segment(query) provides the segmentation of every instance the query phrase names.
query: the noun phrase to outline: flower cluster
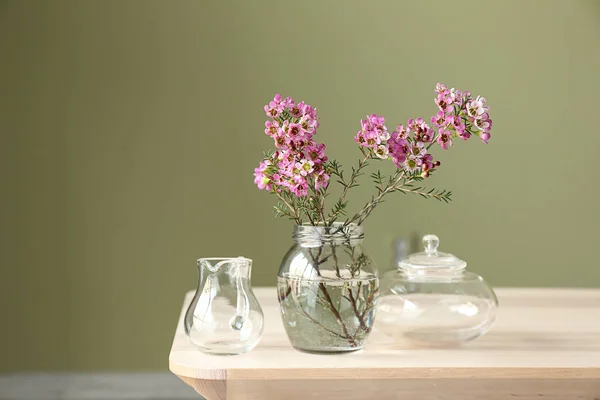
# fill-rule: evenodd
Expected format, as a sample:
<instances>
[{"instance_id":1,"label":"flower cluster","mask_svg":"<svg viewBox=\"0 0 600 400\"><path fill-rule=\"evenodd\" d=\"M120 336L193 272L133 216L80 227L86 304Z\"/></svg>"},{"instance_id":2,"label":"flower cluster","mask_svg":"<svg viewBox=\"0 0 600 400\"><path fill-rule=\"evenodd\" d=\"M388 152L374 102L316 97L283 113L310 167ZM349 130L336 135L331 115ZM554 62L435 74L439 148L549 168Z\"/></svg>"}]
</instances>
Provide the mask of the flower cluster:
<instances>
[{"instance_id":1,"label":"flower cluster","mask_svg":"<svg viewBox=\"0 0 600 400\"><path fill-rule=\"evenodd\" d=\"M453 88L449 89L443 84L439 83L435 86L437 95L435 102L439 109L438 113L431 118L431 122L439 129L437 140L441 147L445 149L452 145L452 139L457 137L463 140L467 140L473 135L479 136L482 141L487 143L490 138L490 132L492 125L492 121L489 116L489 108L486 103L486 99L478 95L474 100L469 92L463 92Z\"/></svg>"},{"instance_id":2,"label":"flower cluster","mask_svg":"<svg viewBox=\"0 0 600 400\"><path fill-rule=\"evenodd\" d=\"M342 167L336 160L328 161L325 145L313 140L319 126L316 108L302 102L296 103L290 97L283 99L279 94L263 108L269 119L265 124L265 134L274 140L275 151L269 152L254 171L254 181L259 189L268 191L278 197L279 201L274 207L277 216L287 216L300 225L306 217L311 225L324 225L330 228L341 216L348 216L344 226L351 223L362 224L387 194L393 192L412 193L446 202L450 201L452 192L445 190L427 189L413 184L427 177L441 165L430 153L431 148L439 146L447 150L456 139L466 140L477 135L485 144L489 141L492 124L486 99L480 96L474 97L469 93L438 83L435 90L436 96L434 100L438 110L428 121L422 118L409 119L390 133L383 116L371 114L360 121L360 129L354 138L360 147L362 157L349 175L345 175ZM380 170L370 175L378 193L354 215L347 214L347 196L351 188L358 186L358 179L373 160L384 160L391 159L397 169L387 177L382 175ZM325 208L330 177L335 177L342 189L340 196L329 211Z\"/></svg>"},{"instance_id":3,"label":"flower cluster","mask_svg":"<svg viewBox=\"0 0 600 400\"><path fill-rule=\"evenodd\" d=\"M354 139L361 146L365 147L377 157L381 159L391 158L395 165L411 173L421 171L424 176L440 164L433 161L433 156L427 152L426 144L432 142L435 133L423 119L409 119L406 128L401 124L390 134L387 129L384 117L371 114L361 121L361 127Z\"/></svg>"},{"instance_id":4,"label":"flower cluster","mask_svg":"<svg viewBox=\"0 0 600 400\"><path fill-rule=\"evenodd\" d=\"M439 82L436 87L437 97L434 102L440 110L430 120L436 130L432 129L422 118L408 119L406 127L400 124L390 135L385 124L385 117L372 114L361 120L361 128L354 138L359 145L367 149L372 155L382 159L391 158L395 165L409 173L419 173L426 178L440 163L433 160L433 156L427 152L434 142L438 144L444 149L448 149L453 144L452 140L457 137L463 140L467 140L473 135L479 136L486 144L489 140L492 121L489 117L489 110L485 98L478 96L474 100L469 92L463 92L454 88L449 89Z\"/></svg>"},{"instance_id":5,"label":"flower cluster","mask_svg":"<svg viewBox=\"0 0 600 400\"><path fill-rule=\"evenodd\" d=\"M326 145L315 142L313 138L319 125L315 108L302 102L296 103L289 97L283 100L279 94L264 107L267 116L272 118L265 123L265 133L273 139L277 150L267 158L263 160L254 172L255 182L260 189L280 191L282 187L287 189L297 197L307 196L309 189L318 190L327 187L330 178L325 169L324 164L328 159L325 153Z\"/></svg>"},{"instance_id":6,"label":"flower cluster","mask_svg":"<svg viewBox=\"0 0 600 400\"><path fill-rule=\"evenodd\" d=\"M390 138L390 134L386 126L384 117L373 114L367 116L367 118L361 121L361 127L354 139L360 145L371 149L379 158L386 159L388 156L388 149L386 143Z\"/></svg>"}]
</instances>

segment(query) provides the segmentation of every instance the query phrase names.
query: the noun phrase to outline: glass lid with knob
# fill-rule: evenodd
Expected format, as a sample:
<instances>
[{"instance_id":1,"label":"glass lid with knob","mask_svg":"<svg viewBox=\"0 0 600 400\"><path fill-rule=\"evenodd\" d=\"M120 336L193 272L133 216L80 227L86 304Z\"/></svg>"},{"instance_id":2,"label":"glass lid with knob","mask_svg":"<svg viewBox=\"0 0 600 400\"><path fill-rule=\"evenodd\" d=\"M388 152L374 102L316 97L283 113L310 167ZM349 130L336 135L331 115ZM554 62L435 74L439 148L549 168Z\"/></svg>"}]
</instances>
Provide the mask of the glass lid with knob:
<instances>
[{"instance_id":1,"label":"glass lid with knob","mask_svg":"<svg viewBox=\"0 0 600 400\"><path fill-rule=\"evenodd\" d=\"M436 235L430 234L426 234L422 240L424 252L415 253L411 255L406 259L399 262L399 268L408 272L430 271L449 272L456 272L464 270L467 264L466 262L451 254L438 251L439 239Z\"/></svg>"},{"instance_id":2,"label":"glass lid with knob","mask_svg":"<svg viewBox=\"0 0 600 400\"><path fill-rule=\"evenodd\" d=\"M496 318L498 302L493 289L479 275L465 270L467 263L451 254L438 251L439 241L437 236L429 234L423 237L424 252L413 254L399 263L397 270L386 273L382 285L382 294L377 303L377 313L376 328L393 338L398 344L414 346L453 346L473 340L483 335L490 329Z\"/></svg>"}]
</instances>

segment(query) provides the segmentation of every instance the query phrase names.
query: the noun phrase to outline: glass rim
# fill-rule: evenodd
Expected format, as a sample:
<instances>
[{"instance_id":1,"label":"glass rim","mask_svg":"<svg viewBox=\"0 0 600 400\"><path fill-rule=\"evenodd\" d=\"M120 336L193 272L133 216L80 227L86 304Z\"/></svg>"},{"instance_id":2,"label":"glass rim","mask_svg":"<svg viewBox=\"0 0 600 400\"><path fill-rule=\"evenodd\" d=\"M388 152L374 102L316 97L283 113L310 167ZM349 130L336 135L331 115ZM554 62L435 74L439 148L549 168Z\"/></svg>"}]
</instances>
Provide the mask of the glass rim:
<instances>
[{"instance_id":1,"label":"glass rim","mask_svg":"<svg viewBox=\"0 0 600 400\"><path fill-rule=\"evenodd\" d=\"M228 260L239 260L252 261L252 259L246 257L240 256L236 257L202 257L197 259L196 261L199 262L202 260L210 261L221 260L221 261Z\"/></svg>"},{"instance_id":2,"label":"glass rim","mask_svg":"<svg viewBox=\"0 0 600 400\"><path fill-rule=\"evenodd\" d=\"M344 222L334 222L331 226L321 225L323 224L316 225L312 225L309 223L298 224L294 225L294 231L300 231L304 230L309 231L313 230L318 231L322 231L328 229L336 229L336 231L329 234L337 234L347 232L354 232L359 233L363 232L363 226L355 223L351 223L346 225Z\"/></svg>"},{"instance_id":3,"label":"glass rim","mask_svg":"<svg viewBox=\"0 0 600 400\"><path fill-rule=\"evenodd\" d=\"M333 242L341 244L349 241L351 243L358 243L364 241L364 231L362 226L354 223L346 225L342 222L335 223L331 226L305 224L299 225L295 225L292 236L293 240L298 243L319 242L326 243Z\"/></svg>"}]
</instances>

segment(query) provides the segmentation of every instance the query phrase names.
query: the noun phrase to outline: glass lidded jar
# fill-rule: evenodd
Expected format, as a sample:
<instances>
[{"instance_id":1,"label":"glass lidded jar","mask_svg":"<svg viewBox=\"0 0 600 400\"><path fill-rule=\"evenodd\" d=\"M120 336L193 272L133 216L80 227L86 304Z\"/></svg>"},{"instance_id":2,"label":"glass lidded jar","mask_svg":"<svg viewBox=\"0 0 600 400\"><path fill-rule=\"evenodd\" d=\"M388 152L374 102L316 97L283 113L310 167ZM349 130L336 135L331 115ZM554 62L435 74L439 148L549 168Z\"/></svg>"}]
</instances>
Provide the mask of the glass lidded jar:
<instances>
[{"instance_id":1,"label":"glass lidded jar","mask_svg":"<svg viewBox=\"0 0 600 400\"><path fill-rule=\"evenodd\" d=\"M378 302L378 319L375 328L389 335L397 342L410 345L443 346L460 344L477 338L485 334L495 321L498 304L496 296L492 288L478 275L465 270L466 263L453 255L437 251L439 240L436 235L427 235L423 237L424 252L414 254L399 263L398 270L386 273L382 280L382 294Z\"/></svg>"},{"instance_id":2,"label":"glass lidded jar","mask_svg":"<svg viewBox=\"0 0 600 400\"><path fill-rule=\"evenodd\" d=\"M372 328L379 289L379 284L375 266L362 247L364 235L362 227L355 224L335 223L331 226L319 226L301 225L295 226L293 237L294 243L283 259L278 276L278 296L284 328L293 347L302 351L322 353L332 353L345 352L361 349Z\"/></svg>"}]
</instances>

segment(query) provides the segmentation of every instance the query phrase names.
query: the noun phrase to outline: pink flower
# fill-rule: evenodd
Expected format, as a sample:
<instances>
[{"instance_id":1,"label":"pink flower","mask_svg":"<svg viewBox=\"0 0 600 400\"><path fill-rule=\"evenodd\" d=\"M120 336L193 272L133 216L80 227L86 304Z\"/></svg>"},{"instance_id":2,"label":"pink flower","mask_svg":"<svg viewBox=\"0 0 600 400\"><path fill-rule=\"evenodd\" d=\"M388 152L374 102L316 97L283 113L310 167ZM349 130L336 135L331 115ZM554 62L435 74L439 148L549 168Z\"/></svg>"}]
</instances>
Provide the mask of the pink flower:
<instances>
[{"instance_id":1,"label":"pink flower","mask_svg":"<svg viewBox=\"0 0 600 400\"><path fill-rule=\"evenodd\" d=\"M459 137L464 140L469 139L470 135L466 128L461 116L446 116L446 123L445 128L453 128L456 132Z\"/></svg>"},{"instance_id":2,"label":"pink flower","mask_svg":"<svg viewBox=\"0 0 600 400\"><path fill-rule=\"evenodd\" d=\"M439 128L438 142L445 148L452 145L451 138L457 136L464 140L468 140L474 133L482 138L482 134L487 133L488 135L483 136L482 140L487 143L492 125L492 121L489 117L489 107L485 98L480 96L473 99L468 91L463 92L453 88L449 90L444 85L440 84L435 87L438 94L436 102L441 111L431 118L431 122ZM466 124L466 120L471 123ZM446 135L441 135L443 131ZM455 106L459 107L455 110Z\"/></svg>"},{"instance_id":3,"label":"pink flower","mask_svg":"<svg viewBox=\"0 0 600 400\"><path fill-rule=\"evenodd\" d=\"M265 134L266 134L274 139L277 134L279 129L279 123L276 121L266 121L265 124L266 129L265 130Z\"/></svg>"},{"instance_id":4,"label":"pink flower","mask_svg":"<svg viewBox=\"0 0 600 400\"><path fill-rule=\"evenodd\" d=\"M265 133L274 139L275 145L278 150L274 152L270 159L264 160L255 170L255 184L261 189L281 191L287 190L296 196L306 196L312 183L318 189L327 187L330 177L326 172L324 165L328 159L325 153L326 148L324 144L317 143L311 139L319 125L315 108L303 102L296 103L289 97L282 100L280 95L276 95L274 99L265 108L265 112L274 120L265 122ZM378 119L373 123L380 123Z\"/></svg>"},{"instance_id":5,"label":"pink flower","mask_svg":"<svg viewBox=\"0 0 600 400\"><path fill-rule=\"evenodd\" d=\"M424 154L422 158L421 159L422 164L421 166L423 170L424 171L428 171L434 168L435 165L433 161L433 156L430 154Z\"/></svg>"},{"instance_id":6,"label":"pink flower","mask_svg":"<svg viewBox=\"0 0 600 400\"><path fill-rule=\"evenodd\" d=\"M317 117L317 109L309 105L306 105L304 109L304 114L305 116L310 118L311 119L316 119Z\"/></svg>"},{"instance_id":7,"label":"pink flower","mask_svg":"<svg viewBox=\"0 0 600 400\"><path fill-rule=\"evenodd\" d=\"M400 153L399 153L392 156L392 160L396 167L401 168L403 167L404 163L406 160L407 159L406 154Z\"/></svg>"},{"instance_id":8,"label":"pink flower","mask_svg":"<svg viewBox=\"0 0 600 400\"><path fill-rule=\"evenodd\" d=\"M471 134L465 129L466 130L458 131L457 129L457 133L459 137L463 140L466 140L470 138L471 136Z\"/></svg>"},{"instance_id":9,"label":"pink flower","mask_svg":"<svg viewBox=\"0 0 600 400\"><path fill-rule=\"evenodd\" d=\"M354 138L356 142L360 145L371 149L376 150L378 146L390 139L390 135L385 124L385 120L383 116L377 116L376 114L372 114L367 116L366 119L361 120L361 129Z\"/></svg>"},{"instance_id":10,"label":"pink flower","mask_svg":"<svg viewBox=\"0 0 600 400\"><path fill-rule=\"evenodd\" d=\"M301 161L296 163L295 167L299 170L299 174L303 176L307 176L308 175L314 171L314 162L310 160L302 159Z\"/></svg>"},{"instance_id":11,"label":"pink flower","mask_svg":"<svg viewBox=\"0 0 600 400\"><path fill-rule=\"evenodd\" d=\"M473 122L476 127L480 130L485 132L489 132L491 129L492 124L492 120L490 119L489 118L489 113L485 113L481 115L479 119L475 119Z\"/></svg>"},{"instance_id":12,"label":"pink flower","mask_svg":"<svg viewBox=\"0 0 600 400\"><path fill-rule=\"evenodd\" d=\"M438 94L437 99L436 97L435 102L439 109L445 113L446 114L450 114L454 111L453 104L453 99L443 94Z\"/></svg>"},{"instance_id":13,"label":"pink flower","mask_svg":"<svg viewBox=\"0 0 600 400\"><path fill-rule=\"evenodd\" d=\"M382 159L387 159L389 154L389 151L387 146L385 145L380 145L375 149L375 153L377 156L378 157Z\"/></svg>"},{"instance_id":14,"label":"pink flower","mask_svg":"<svg viewBox=\"0 0 600 400\"><path fill-rule=\"evenodd\" d=\"M285 132L280 128L279 128L275 137L274 138L275 146L279 149L283 149L287 148L287 138Z\"/></svg>"},{"instance_id":15,"label":"pink flower","mask_svg":"<svg viewBox=\"0 0 600 400\"><path fill-rule=\"evenodd\" d=\"M366 140L364 136L364 131L360 129L354 137L354 139L359 145L363 146L366 146Z\"/></svg>"},{"instance_id":16,"label":"pink flower","mask_svg":"<svg viewBox=\"0 0 600 400\"><path fill-rule=\"evenodd\" d=\"M455 130L460 131L464 130L465 129L465 125L461 117L459 116L456 116L452 117L448 117L448 122L452 124L453 125Z\"/></svg>"},{"instance_id":17,"label":"pink flower","mask_svg":"<svg viewBox=\"0 0 600 400\"><path fill-rule=\"evenodd\" d=\"M412 142L414 143L410 144L409 151L410 156L416 158L420 158L427 153L423 143L421 142Z\"/></svg>"},{"instance_id":18,"label":"pink flower","mask_svg":"<svg viewBox=\"0 0 600 400\"><path fill-rule=\"evenodd\" d=\"M303 139L304 135L304 130L303 130L301 125L296 123L290 123L287 127L287 134L292 141L297 141ZM284 121L284 126L286 125L285 122L287 122L288 121Z\"/></svg>"},{"instance_id":19,"label":"pink flower","mask_svg":"<svg viewBox=\"0 0 600 400\"><path fill-rule=\"evenodd\" d=\"M467 102L466 107L467 114L471 117L477 119L481 118L483 114L489 113L489 108L486 104L486 99L478 95L475 101Z\"/></svg>"},{"instance_id":20,"label":"pink flower","mask_svg":"<svg viewBox=\"0 0 600 400\"><path fill-rule=\"evenodd\" d=\"M490 122L489 120L477 119L474 122L474 124L478 129L482 131L487 132L490 130L491 126Z\"/></svg>"},{"instance_id":21,"label":"pink flower","mask_svg":"<svg viewBox=\"0 0 600 400\"><path fill-rule=\"evenodd\" d=\"M445 93L447 90L447 86L439 82L436 84L436 88L435 91L439 94Z\"/></svg>"},{"instance_id":22,"label":"pink flower","mask_svg":"<svg viewBox=\"0 0 600 400\"><path fill-rule=\"evenodd\" d=\"M268 175L268 169L272 165L270 160L263 160L259 165L259 167L255 168L254 173L255 178L254 182L261 191L265 189L269 191L272 189L271 179Z\"/></svg>"},{"instance_id":23,"label":"pink flower","mask_svg":"<svg viewBox=\"0 0 600 400\"><path fill-rule=\"evenodd\" d=\"M278 172L284 176L289 177L293 177L295 173L299 173L299 170L294 171L296 164L296 157L295 153L289 150L285 150L287 151L282 152L279 157L279 161L277 165L278 169Z\"/></svg>"},{"instance_id":24,"label":"pink flower","mask_svg":"<svg viewBox=\"0 0 600 400\"><path fill-rule=\"evenodd\" d=\"M374 149L375 148L381 143L381 139L379 135L378 135L376 131L370 130L372 131L368 131L364 132L365 141L367 146Z\"/></svg>"},{"instance_id":25,"label":"pink flower","mask_svg":"<svg viewBox=\"0 0 600 400\"><path fill-rule=\"evenodd\" d=\"M408 125L409 129L415 133L415 140L427 143L433 141L433 130L426 124L422 118L417 118L416 120L410 119L408 121Z\"/></svg>"},{"instance_id":26,"label":"pink flower","mask_svg":"<svg viewBox=\"0 0 600 400\"><path fill-rule=\"evenodd\" d=\"M449 131L442 128L442 129L439 130L439 133L437 141L443 149L448 149L449 146L452 146L451 134Z\"/></svg>"},{"instance_id":27,"label":"pink flower","mask_svg":"<svg viewBox=\"0 0 600 400\"><path fill-rule=\"evenodd\" d=\"M403 125L398 125L396 128L396 130L392 132L392 136L396 135L399 139L407 139L410 133L407 129L405 129Z\"/></svg>"},{"instance_id":28,"label":"pink flower","mask_svg":"<svg viewBox=\"0 0 600 400\"><path fill-rule=\"evenodd\" d=\"M318 144L313 142L308 144L304 147L303 152L306 158L316 163L322 163L328 160L325 154L326 148L325 144Z\"/></svg>"},{"instance_id":29,"label":"pink flower","mask_svg":"<svg viewBox=\"0 0 600 400\"><path fill-rule=\"evenodd\" d=\"M378 134L382 135L387 133L387 128L385 125L385 118L382 116L378 116L375 114L371 114L371 115L367 117L369 121L372 130L376 130ZM383 139L386 140L388 139Z\"/></svg>"},{"instance_id":30,"label":"pink flower","mask_svg":"<svg viewBox=\"0 0 600 400\"><path fill-rule=\"evenodd\" d=\"M397 132L394 132L391 137L387 144L389 153L394 163L398 168L402 168L403 164L405 161L410 150L409 142L404 138L400 136Z\"/></svg>"},{"instance_id":31,"label":"pink flower","mask_svg":"<svg viewBox=\"0 0 600 400\"><path fill-rule=\"evenodd\" d=\"M299 123L302 127L302 129L306 132L308 136L312 137L316 132L316 128L319 126L318 120L309 115L306 114L301 117Z\"/></svg>"},{"instance_id":32,"label":"pink flower","mask_svg":"<svg viewBox=\"0 0 600 400\"><path fill-rule=\"evenodd\" d=\"M446 115L443 111L438 111L438 113L434 116L432 116L430 120L432 124L433 124L439 128L446 125L447 124Z\"/></svg>"},{"instance_id":33,"label":"pink flower","mask_svg":"<svg viewBox=\"0 0 600 400\"><path fill-rule=\"evenodd\" d=\"M270 191L272 188L271 180L267 176L258 174L255 171L255 177L254 182L260 190L265 190Z\"/></svg>"},{"instance_id":34,"label":"pink flower","mask_svg":"<svg viewBox=\"0 0 600 400\"><path fill-rule=\"evenodd\" d=\"M360 145L364 147L374 148L381 143L381 141L378 136L376 132L371 130L360 130L354 138L355 141Z\"/></svg>"},{"instance_id":35,"label":"pink flower","mask_svg":"<svg viewBox=\"0 0 600 400\"><path fill-rule=\"evenodd\" d=\"M303 116L306 105L303 101L299 103L291 106L289 109L290 114L295 118L300 118Z\"/></svg>"},{"instance_id":36,"label":"pink flower","mask_svg":"<svg viewBox=\"0 0 600 400\"><path fill-rule=\"evenodd\" d=\"M294 103L290 96L281 101L281 104L282 108L290 110L292 107L294 107Z\"/></svg>"},{"instance_id":37,"label":"pink flower","mask_svg":"<svg viewBox=\"0 0 600 400\"><path fill-rule=\"evenodd\" d=\"M485 132L480 135L480 138L484 143L488 144L488 142L491 136L489 132Z\"/></svg>"},{"instance_id":38,"label":"pink flower","mask_svg":"<svg viewBox=\"0 0 600 400\"><path fill-rule=\"evenodd\" d=\"M420 159L412 158L408 157L405 161L403 165L405 169L409 172L413 172L419 169L420 167Z\"/></svg>"},{"instance_id":39,"label":"pink flower","mask_svg":"<svg viewBox=\"0 0 600 400\"><path fill-rule=\"evenodd\" d=\"M462 104L463 98L463 94L461 91L454 88L451 88L450 90L446 92L446 97L447 101L448 99L452 101L452 103L457 105L460 107Z\"/></svg>"},{"instance_id":40,"label":"pink flower","mask_svg":"<svg viewBox=\"0 0 600 400\"><path fill-rule=\"evenodd\" d=\"M283 110L284 106L281 103L281 97L278 93L274 98L269 104L264 106L265 113L270 117L272 118L276 118L280 115Z\"/></svg>"},{"instance_id":41,"label":"pink flower","mask_svg":"<svg viewBox=\"0 0 600 400\"><path fill-rule=\"evenodd\" d=\"M323 171L315 178L315 189L320 190L318 189L325 188L326 188L330 179L329 175Z\"/></svg>"},{"instance_id":42,"label":"pink flower","mask_svg":"<svg viewBox=\"0 0 600 400\"><path fill-rule=\"evenodd\" d=\"M299 197L303 197L307 195L308 191L308 183L306 179L304 177L300 176L294 176L294 177L291 184L289 188L292 193L296 196Z\"/></svg>"}]
</instances>

